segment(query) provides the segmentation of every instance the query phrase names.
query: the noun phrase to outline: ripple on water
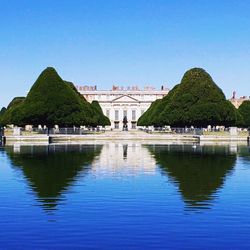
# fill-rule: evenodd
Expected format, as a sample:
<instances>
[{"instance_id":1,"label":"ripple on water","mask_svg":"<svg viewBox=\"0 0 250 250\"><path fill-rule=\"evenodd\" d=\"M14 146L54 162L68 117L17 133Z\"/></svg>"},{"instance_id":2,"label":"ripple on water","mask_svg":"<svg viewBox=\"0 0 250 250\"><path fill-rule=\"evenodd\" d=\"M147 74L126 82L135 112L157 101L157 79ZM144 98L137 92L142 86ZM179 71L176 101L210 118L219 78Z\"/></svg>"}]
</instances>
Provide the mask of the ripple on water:
<instances>
[{"instance_id":1,"label":"ripple on water","mask_svg":"<svg viewBox=\"0 0 250 250\"><path fill-rule=\"evenodd\" d=\"M2 229L0 235L0 243L5 249L23 248L27 249L48 248L87 248L110 249L201 249L205 248L228 249L250 249L250 220L248 214L250 203L249 195L250 185L250 162L249 147L239 146L231 153L229 145L215 146L170 145L144 145L138 142L115 143L111 142L100 145L64 145L4 147L0 149L0 218Z\"/></svg>"}]
</instances>

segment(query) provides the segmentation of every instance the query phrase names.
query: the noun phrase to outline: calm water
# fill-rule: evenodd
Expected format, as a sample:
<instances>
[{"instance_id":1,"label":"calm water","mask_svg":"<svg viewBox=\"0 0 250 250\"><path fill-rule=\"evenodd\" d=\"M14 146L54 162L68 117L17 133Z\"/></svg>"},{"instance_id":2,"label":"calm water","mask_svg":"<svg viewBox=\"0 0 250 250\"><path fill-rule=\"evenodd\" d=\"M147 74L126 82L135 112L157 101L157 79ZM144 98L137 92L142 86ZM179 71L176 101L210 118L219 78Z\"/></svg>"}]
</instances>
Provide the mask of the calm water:
<instances>
[{"instance_id":1,"label":"calm water","mask_svg":"<svg viewBox=\"0 0 250 250\"><path fill-rule=\"evenodd\" d=\"M148 145L130 141L126 143L115 143L76 145L23 146L17 145L0 148L0 249L71 249L75 248L96 249L250 249L250 147L233 145L215 146L185 145Z\"/></svg>"}]
</instances>

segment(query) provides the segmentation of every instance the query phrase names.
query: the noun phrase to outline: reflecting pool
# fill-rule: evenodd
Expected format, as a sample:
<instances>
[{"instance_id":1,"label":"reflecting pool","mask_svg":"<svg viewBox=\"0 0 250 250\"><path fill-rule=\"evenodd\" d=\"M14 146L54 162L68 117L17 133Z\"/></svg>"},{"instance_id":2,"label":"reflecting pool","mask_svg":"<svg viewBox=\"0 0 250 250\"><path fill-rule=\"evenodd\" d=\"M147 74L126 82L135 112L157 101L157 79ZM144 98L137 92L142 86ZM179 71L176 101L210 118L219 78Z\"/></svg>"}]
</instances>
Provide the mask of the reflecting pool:
<instances>
[{"instance_id":1,"label":"reflecting pool","mask_svg":"<svg viewBox=\"0 0 250 250\"><path fill-rule=\"evenodd\" d=\"M24 145L16 144L0 148L0 221L1 225L0 242L1 249L177 249L250 249L250 147L246 145L229 144L231 145L163 144L156 142L144 142L130 141L118 142L114 141L79 144Z\"/></svg>"}]
</instances>

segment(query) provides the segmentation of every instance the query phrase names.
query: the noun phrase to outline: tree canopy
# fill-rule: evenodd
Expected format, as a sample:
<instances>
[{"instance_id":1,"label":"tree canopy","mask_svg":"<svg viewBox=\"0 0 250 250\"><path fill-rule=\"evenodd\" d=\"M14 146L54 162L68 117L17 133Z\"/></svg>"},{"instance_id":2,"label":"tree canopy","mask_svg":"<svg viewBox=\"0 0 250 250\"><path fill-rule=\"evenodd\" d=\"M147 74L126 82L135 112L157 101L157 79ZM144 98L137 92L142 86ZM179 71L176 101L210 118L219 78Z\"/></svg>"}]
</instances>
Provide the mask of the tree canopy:
<instances>
[{"instance_id":1,"label":"tree canopy","mask_svg":"<svg viewBox=\"0 0 250 250\"><path fill-rule=\"evenodd\" d=\"M1 126L9 124L19 124L21 119L22 114L21 113L19 106L24 102L25 98L26 97L15 97L9 104L0 117L0 124Z\"/></svg>"},{"instance_id":2,"label":"tree canopy","mask_svg":"<svg viewBox=\"0 0 250 250\"><path fill-rule=\"evenodd\" d=\"M1 107L3 108L0 110L0 116L1 116L5 113L7 109L5 107Z\"/></svg>"},{"instance_id":3,"label":"tree canopy","mask_svg":"<svg viewBox=\"0 0 250 250\"><path fill-rule=\"evenodd\" d=\"M55 126L53 125L66 126L73 126L88 125L95 126L100 125L99 121L108 120L99 109L98 113L75 88L73 84L69 82L63 81L54 68L48 66L40 75L30 90L26 98L19 102L13 100L14 104L10 104L7 109L1 120L1 124L13 124L21 126L26 124L30 124L35 126L40 125Z\"/></svg>"},{"instance_id":4,"label":"tree canopy","mask_svg":"<svg viewBox=\"0 0 250 250\"><path fill-rule=\"evenodd\" d=\"M184 127L185 126L194 126L221 125L230 126L235 125L240 118L237 111L231 103L227 101L222 91L214 82L210 75L204 70L200 68L194 68L187 71L182 78L181 83L177 85L161 100L155 101L151 106L142 116L138 121L138 125L148 126L149 125L160 126L167 125Z\"/></svg>"},{"instance_id":5,"label":"tree canopy","mask_svg":"<svg viewBox=\"0 0 250 250\"><path fill-rule=\"evenodd\" d=\"M250 127L250 101L244 101L240 106L238 110L239 110L239 112L243 119L243 124L241 124L245 127Z\"/></svg>"},{"instance_id":6,"label":"tree canopy","mask_svg":"<svg viewBox=\"0 0 250 250\"><path fill-rule=\"evenodd\" d=\"M1 111L0 109L0 128L2 125L1 121L3 116L5 113L7 109L5 107L2 107Z\"/></svg>"},{"instance_id":7,"label":"tree canopy","mask_svg":"<svg viewBox=\"0 0 250 250\"><path fill-rule=\"evenodd\" d=\"M109 125L111 124L109 118L103 115L103 114L100 104L99 106L99 102L94 100L93 102L92 100L91 106L94 111L95 115L94 119L96 119L98 123L98 125L103 125L101 126Z\"/></svg>"}]
</instances>

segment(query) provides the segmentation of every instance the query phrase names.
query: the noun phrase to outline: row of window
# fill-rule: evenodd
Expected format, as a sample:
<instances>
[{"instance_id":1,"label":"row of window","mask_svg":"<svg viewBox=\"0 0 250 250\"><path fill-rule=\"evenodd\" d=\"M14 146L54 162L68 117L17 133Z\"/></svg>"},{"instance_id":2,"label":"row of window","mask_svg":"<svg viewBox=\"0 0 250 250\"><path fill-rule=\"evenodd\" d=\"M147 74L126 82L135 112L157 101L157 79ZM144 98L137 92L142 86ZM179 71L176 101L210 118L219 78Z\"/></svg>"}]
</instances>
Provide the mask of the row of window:
<instances>
[{"instance_id":1,"label":"row of window","mask_svg":"<svg viewBox=\"0 0 250 250\"><path fill-rule=\"evenodd\" d=\"M108 94L104 95L85 95L89 97L86 99L93 100L110 100L110 96L112 98L118 97L117 98L122 96L119 95L112 94ZM151 94L153 95L147 94L149 95L144 94L140 95L141 94L135 95L137 94L128 94L128 96L130 96L134 98L139 98L140 96L143 101L145 97L145 96L149 98L152 98L156 96L157 95Z\"/></svg>"},{"instance_id":2,"label":"row of window","mask_svg":"<svg viewBox=\"0 0 250 250\"><path fill-rule=\"evenodd\" d=\"M114 122L114 128L116 129L118 129L123 125L119 123L121 122ZM136 122L132 122L131 124L131 128L134 129L136 129Z\"/></svg>"},{"instance_id":3,"label":"row of window","mask_svg":"<svg viewBox=\"0 0 250 250\"><path fill-rule=\"evenodd\" d=\"M118 121L119 119L119 110L115 110L115 120ZM136 118L136 110L132 110L132 120L134 120L135 122ZM110 111L108 108L106 111L106 115L109 119L110 117ZM126 116L127 118L127 111L128 110L123 110L123 117L124 117ZM144 110L141 110L141 116L144 112Z\"/></svg>"}]
</instances>

